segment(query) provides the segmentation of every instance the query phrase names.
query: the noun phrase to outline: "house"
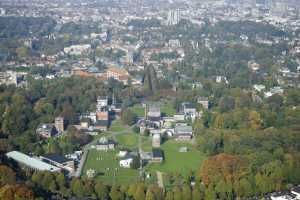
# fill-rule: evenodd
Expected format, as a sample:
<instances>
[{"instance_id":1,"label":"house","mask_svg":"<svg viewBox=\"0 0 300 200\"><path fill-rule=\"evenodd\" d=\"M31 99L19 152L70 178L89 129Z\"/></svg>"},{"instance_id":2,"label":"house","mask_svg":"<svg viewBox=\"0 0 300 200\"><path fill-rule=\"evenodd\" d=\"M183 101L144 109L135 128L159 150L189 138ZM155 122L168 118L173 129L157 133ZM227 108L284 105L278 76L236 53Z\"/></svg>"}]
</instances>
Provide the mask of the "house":
<instances>
[{"instance_id":1,"label":"house","mask_svg":"<svg viewBox=\"0 0 300 200\"><path fill-rule=\"evenodd\" d=\"M55 136L58 132L53 123L43 123L45 124L40 124L36 130L36 133L42 137L45 138L49 138Z\"/></svg>"},{"instance_id":2,"label":"house","mask_svg":"<svg viewBox=\"0 0 300 200\"><path fill-rule=\"evenodd\" d=\"M116 146L116 142L115 142L112 140L110 140L105 137L101 137L98 141L96 145L95 146L96 149L100 151L103 151L114 150Z\"/></svg>"},{"instance_id":3,"label":"house","mask_svg":"<svg viewBox=\"0 0 300 200\"><path fill-rule=\"evenodd\" d=\"M97 112L102 112L107 110L108 104L108 98L107 96L105 97L98 96L97 101L97 107L96 105L97 109Z\"/></svg>"},{"instance_id":4,"label":"house","mask_svg":"<svg viewBox=\"0 0 300 200\"><path fill-rule=\"evenodd\" d=\"M56 129L58 133L60 133L64 132L65 128L64 118L62 117L56 117L55 119L55 123L54 124Z\"/></svg>"},{"instance_id":5,"label":"house","mask_svg":"<svg viewBox=\"0 0 300 200\"><path fill-rule=\"evenodd\" d=\"M185 119L185 114L183 113L178 113L173 116L175 121L184 121Z\"/></svg>"},{"instance_id":6,"label":"house","mask_svg":"<svg viewBox=\"0 0 300 200\"><path fill-rule=\"evenodd\" d=\"M81 55L87 53L91 50L91 45L89 44L83 44L81 45L74 45L67 47L64 48L64 53L71 55Z\"/></svg>"},{"instance_id":7,"label":"house","mask_svg":"<svg viewBox=\"0 0 300 200\"><path fill-rule=\"evenodd\" d=\"M109 125L109 121L107 120L97 120L93 127L94 130L101 131L107 131L107 129Z\"/></svg>"},{"instance_id":8,"label":"house","mask_svg":"<svg viewBox=\"0 0 300 200\"><path fill-rule=\"evenodd\" d=\"M147 119L151 121L160 121L161 117L161 112L159 107L154 106L150 106L147 113Z\"/></svg>"},{"instance_id":9,"label":"house","mask_svg":"<svg viewBox=\"0 0 300 200\"><path fill-rule=\"evenodd\" d=\"M160 149L153 149L152 152L152 158L150 162L153 163L162 163L164 159L164 154L162 150Z\"/></svg>"},{"instance_id":10,"label":"house","mask_svg":"<svg viewBox=\"0 0 300 200\"><path fill-rule=\"evenodd\" d=\"M130 168L133 162L133 158L131 157L126 157L124 158L119 161L119 163L120 167L125 168Z\"/></svg>"},{"instance_id":11,"label":"house","mask_svg":"<svg viewBox=\"0 0 300 200\"><path fill-rule=\"evenodd\" d=\"M174 140L181 141L188 141L192 139L193 137L193 135L192 126L182 125L177 126L179 125L177 125L174 130L174 135L172 136L176 139Z\"/></svg>"},{"instance_id":12,"label":"house","mask_svg":"<svg viewBox=\"0 0 300 200\"><path fill-rule=\"evenodd\" d=\"M47 155L40 156L40 159L45 162L60 168L65 170L69 172L74 172L75 170L74 160L68 159L64 157L57 154L45 154Z\"/></svg>"},{"instance_id":13,"label":"house","mask_svg":"<svg viewBox=\"0 0 300 200\"><path fill-rule=\"evenodd\" d=\"M201 106L205 109L209 109L209 101L207 97L198 97L197 99L197 103L201 105L203 105Z\"/></svg>"},{"instance_id":14,"label":"house","mask_svg":"<svg viewBox=\"0 0 300 200\"><path fill-rule=\"evenodd\" d=\"M124 150L120 150L117 156L121 158L124 158L128 153L128 151Z\"/></svg>"},{"instance_id":15,"label":"house","mask_svg":"<svg viewBox=\"0 0 300 200\"><path fill-rule=\"evenodd\" d=\"M186 118L189 118L193 120L191 121L194 121L198 115L198 113L196 107L192 104L188 102L184 102L183 101L182 106L183 114L184 112Z\"/></svg>"},{"instance_id":16,"label":"house","mask_svg":"<svg viewBox=\"0 0 300 200\"><path fill-rule=\"evenodd\" d=\"M106 74L106 78L108 79L112 78L119 81L124 83L125 84L129 83L128 82L128 80L130 76L128 72L124 69L119 68L115 67L111 67L107 69Z\"/></svg>"},{"instance_id":17,"label":"house","mask_svg":"<svg viewBox=\"0 0 300 200\"><path fill-rule=\"evenodd\" d=\"M159 133L155 133L154 135L153 133L152 142L152 147L156 148L160 147L161 143L161 135Z\"/></svg>"}]
</instances>

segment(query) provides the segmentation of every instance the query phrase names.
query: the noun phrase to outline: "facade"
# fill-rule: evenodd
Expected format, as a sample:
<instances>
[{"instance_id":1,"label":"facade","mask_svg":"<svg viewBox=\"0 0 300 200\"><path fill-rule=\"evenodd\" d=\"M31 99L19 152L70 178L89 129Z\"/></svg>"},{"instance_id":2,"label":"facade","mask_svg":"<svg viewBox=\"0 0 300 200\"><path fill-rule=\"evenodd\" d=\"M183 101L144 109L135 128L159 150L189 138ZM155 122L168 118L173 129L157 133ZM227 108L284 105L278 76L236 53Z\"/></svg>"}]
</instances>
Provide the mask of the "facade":
<instances>
[{"instance_id":1,"label":"facade","mask_svg":"<svg viewBox=\"0 0 300 200\"><path fill-rule=\"evenodd\" d=\"M129 157L128 158L124 158L121 160L119 162L120 167L125 168L130 168L133 162L133 158Z\"/></svg>"},{"instance_id":2,"label":"facade","mask_svg":"<svg viewBox=\"0 0 300 200\"><path fill-rule=\"evenodd\" d=\"M161 135L159 133L155 133L154 135L153 133L152 142L152 147L157 148L159 148L161 144Z\"/></svg>"},{"instance_id":3,"label":"facade","mask_svg":"<svg viewBox=\"0 0 300 200\"><path fill-rule=\"evenodd\" d=\"M129 78L129 74L126 70L114 67L111 67L107 69L106 73L107 79L113 78L114 79L124 83L125 84L127 84Z\"/></svg>"},{"instance_id":4,"label":"facade","mask_svg":"<svg viewBox=\"0 0 300 200\"><path fill-rule=\"evenodd\" d=\"M98 142L95 146L97 150L102 151L114 150L116 146L116 142L112 141L113 140L109 140L105 137L101 137L103 138L100 138Z\"/></svg>"},{"instance_id":5,"label":"facade","mask_svg":"<svg viewBox=\"0 0 300 200\"><path fill-rule=\"evenodd\" d=\"M160 121L161 117L161 112L159 107L154 106L150 106L148 111L147 114L147 119L151 121Z\"/></svg>"},{"instance_id":6,"label":"facade","mask_svg":"<svg viewBox=\"0 0 300 200\"><path fill-rule=\"evenodd\" d=\"M163 151L160 149L153 149L152 152L152 158L150 162L153 163L162 163L164 159Z\"/></svg>"},{"instance_id":7,"label":"facade","mask_svg":"<svg viewBox=\"0 0 300 200\"><path fill-rule=\"evenodd\" d=\"M207 97L200 97L197 99L197 103L201 104L202 105L204 109L209 109L209 101Z\"/></svg>"},{"instance_id":8,"label":"facade","mask_svg":"<svg viewBox=\"0 0 300 200\"><path fill-rule=\"evenodd\" d=\"M176 126L174 130L174 136L175 140L180 141L188 141L192 139L193 137L193 133L192 128L191 126L183 125L179 125L181 126Z\"/></svg>"},{"instance_id":9,"label":"facade","mask_svg":"<svg viewBox=\"0 0 300 200\"><path fill-rule=\"evenodd\" d=\"M64 132L65 128L64 119L63 117L56 117L55 120L55 127L58 133L60 133Z\"/></svg>"},{"instance_id":10,"label":"facade","mask_svg":"<svg viewBox=\"0 0 300 200\"><path fill-rule=\"evenodd\" d=\"M39 157L43 161L60 168L65 170L69 172L73 172L75 169L74 161L70 159L68 159L64 157L57 154L47 154Z\"/></svg>"}]
</instances>

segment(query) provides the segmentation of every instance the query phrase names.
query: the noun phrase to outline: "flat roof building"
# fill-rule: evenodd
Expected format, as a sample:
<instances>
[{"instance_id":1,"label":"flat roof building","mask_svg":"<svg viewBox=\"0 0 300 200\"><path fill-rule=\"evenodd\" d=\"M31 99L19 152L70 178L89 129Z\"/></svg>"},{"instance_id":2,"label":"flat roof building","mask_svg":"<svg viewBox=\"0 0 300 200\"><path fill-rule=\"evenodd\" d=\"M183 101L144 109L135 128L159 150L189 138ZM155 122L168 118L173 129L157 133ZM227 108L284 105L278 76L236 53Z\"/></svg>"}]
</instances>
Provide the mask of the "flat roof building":
<instances>
[{"instance_id":1,"label":"flat roof building","mask_svg":"<svg viewBox=\"0 0 300 200\"><path fill-rule=\"evenodd\" d=\"M42 161L38 159L27 155L17 151L12 151L7 153L6 152L6 156L14 160L20 164L24 165L29 168L36 170L43 171L57 172L61 171L61 169L57 167Z\"/></svg>"}]
</instances>

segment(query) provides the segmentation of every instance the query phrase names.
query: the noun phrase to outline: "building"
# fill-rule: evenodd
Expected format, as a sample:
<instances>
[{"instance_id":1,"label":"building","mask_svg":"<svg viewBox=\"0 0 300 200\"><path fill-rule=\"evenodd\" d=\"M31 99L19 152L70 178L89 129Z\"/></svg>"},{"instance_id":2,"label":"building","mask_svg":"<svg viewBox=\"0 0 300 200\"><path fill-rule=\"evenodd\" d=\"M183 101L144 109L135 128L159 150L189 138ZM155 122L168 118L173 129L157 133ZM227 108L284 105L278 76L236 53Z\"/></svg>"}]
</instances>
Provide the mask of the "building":
<instances>
[{"instance_id":1,"label":"building","mask_svg":"<svg viewBox=\"0 0 300 200\"><path fill-rule=\"evenodd\" d=\"M108 104L108 98L107 96L105 97L98 96L97 100L97 104L96 109L97 107L97 112L102 112L107 110Z\"/></svg>"},{"instance_id":2,"label":"building","mask_svg":"<svg viewBox=\"0 0 300 200\"><path fill-rule=\"evenodd\" d=\"M148 111L147 114L147 119L151 121L160 121L161 119L161 112L159 107L155 106L150 106Z\"/></svg>"},{"instance_id":3,"label":"building","mask_svg":"<svg viewBox=\"0 0 300 200\"><path fill-rule=\"evenodd\" d=\"M27 155L17 151L13 151L9 152L5 155L9 158L12 159L21 165L26 167L27 168L34 170L42 171L59 172L61 171L61 169L55 166L42 161L38 159Z\"/></svg>"},{"instance_id":4,"label":"building","mask_svg":"<svg viewBox=\"0 0 300 200\"><path fill-rule=\"evenodd\" d=\"M182 125L177 125L174 130L174 135L172 136L176 139L174 140L181 141L188 141L192 139L193 137L193 135L192 126Z\"/></svg>"},{"instance_id":5,"label":"building","mask_svg":"<svg viewBox=\"0 0 300 200\"><path fill-rule=\"evenodd\" d=\"M133 158L131 157L126 157L124 158L119 161L119 163L120 167L125 168L130 168L133 162Z\"/></svg>"},{"instance_id":6,"label":"building","mask_svg":"<svg viewBox=\"0 0 300 200\"><path fill-rule=\"evenodd\" d=\"M40 159L45 162L60 168L65 170L69 172L74 172L75 168L74 161L70 159L68 159L64 157L57 154L45 154L47 155L40 156Z\"/></svg>"},{"instance_id":7,"label":"building","mask_svg":"<svg viewBox=\"0 0 300 200\"><path fill-rule=\"evenodd\" d=\"M200 106L201 104L204 109L209 109L209 101L207 97L198 97L197 102L198 104L199 102Z\"/></svg>"},{"instance_id":8,"label":"building","mask_svg":"<svg viewBox=\"0 0 300 200\"><path fill-rule=\"evenodd\" d=\"M105 137L101 137L98 141L98 142L95 146L96 149L102 151L114 150L116 146L116 142L115 142L112 140L110 140Z\"/></svg>"},{"instance_id":9,"label":"building","mask_svg":"<svg viewBox=\"0 0 300 200\"><path fill-rule=\"evenodd\" d=\"M183 104L182 102L182 110L186 117L187 118L189 118L193 120L191 121L195 120L195 119L198 115L197 109L196 109L195 105L192 105L194 104L188 102L184 102Z\"/></svg>"},{"instance_id":10,"label":"building","mask_svg":"<svg viewBox=\"0 0 300 200\"><path fill-rule=\"evenodd\" d=\"M153 149L152 152L152 157L150 162L153 163L162 163L164 159L164 154L162 150L160 149Z\"/></svg>"},{"instance_id":11,"label":"building","mask_svg":"<svg viewBox=\"0 0 300 200\"><path fill-rule=\"evenodd\" d=\"M89 44L84 44L80 45L73 45L69 47L65 47L64 50L65 53L71 55L78 55L76 56L81 55L87 53L91 50L91 45Z\"/></svg>"},{"instance_id":12,"label":"building","mask_svg":"<svg viewBox=\"0 0 300 200\"><path fill-rule=\"evenodd\" d=\"M161 144L161 135L159 133L155 133L154 135L153 133L152 142L152 147L157 148L159 148Z\"/></svg>"},{"instance_id":13,"label":"building","mask_svg":"<svg viewBox=\"0 0 300 200\"><path fill-rule=\"evenodd\" d=\"M55 120L55 124L54 124L56 129L58 133L60 133L64 132L65 128L64 118L62 117L56 117Z\"/></svg>"},{"instance_id":14,"label":"building","mask_svg":"<svg viewBox=\"0 0 300 200\"><path fill-rule=\"evenodd\" d=\"M181 17L181 13L179 9L175 9L177 10L171 10L168 12L167 21L167 25L175 25L179 23Z\"/></svg>"},{"instance_id":15,"label":"building","mask_svg":"<svg viewBox=\"0 0 300 200\"><path fill-rule=\"evenodd\" d=\"M129 83L128 82L129 77L130 77L128 72L124 69L113 67L111 67L107 69L106 74L107 77L105 78L109 79L112 78L116 80L124 83L125 84Z\"/></svg>"},{"instance_id":16,"label":"building","mask_svg":"<svg viewBox=\"0 0 300 200\"><path fill-rule=\"evenodd\" d=\"M40 124L36 130L36 133L42 137L45 138L49 138L54 136L58 133L54 124L52 123L43 123L45 124Z\"/></svg>"}]
</instances>

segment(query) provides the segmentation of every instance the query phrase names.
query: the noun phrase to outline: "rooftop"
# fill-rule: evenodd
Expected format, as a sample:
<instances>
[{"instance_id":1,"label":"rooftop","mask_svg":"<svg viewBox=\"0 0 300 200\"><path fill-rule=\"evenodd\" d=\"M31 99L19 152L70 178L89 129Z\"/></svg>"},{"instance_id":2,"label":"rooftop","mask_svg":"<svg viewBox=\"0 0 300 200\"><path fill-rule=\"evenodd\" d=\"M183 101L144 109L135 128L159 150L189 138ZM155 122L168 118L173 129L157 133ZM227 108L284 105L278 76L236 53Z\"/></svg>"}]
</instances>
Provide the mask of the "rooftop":
<instances>
[{"instance_id":1,"label":"rooftop","mask_svg":"<svg viewBox=\"0 0 300 200\"><path fill-rule=\"evenodd\" d=\"M11 151L6 154L7 157L11 158L17 162L18 162L27 166L31 168L33 168L42 171L49 171L53 172L60 171L60 168L54 166L44 162L36 158L31 157L27 155L17 151Z\"/></svg>"}]
</instances>

